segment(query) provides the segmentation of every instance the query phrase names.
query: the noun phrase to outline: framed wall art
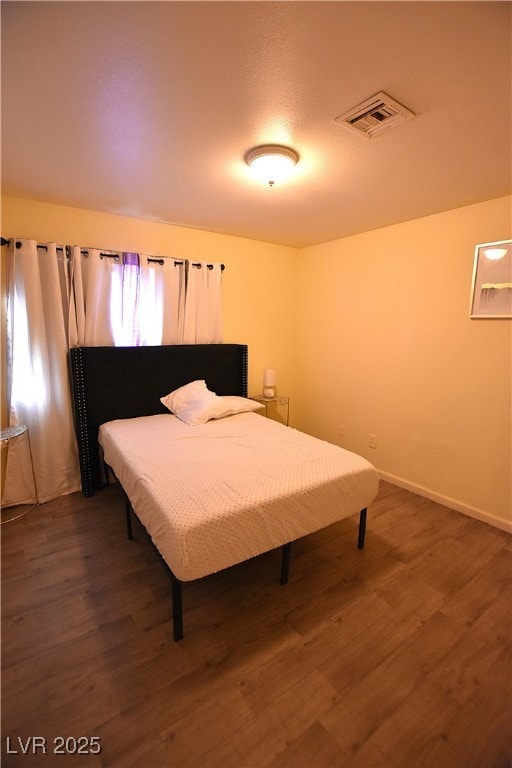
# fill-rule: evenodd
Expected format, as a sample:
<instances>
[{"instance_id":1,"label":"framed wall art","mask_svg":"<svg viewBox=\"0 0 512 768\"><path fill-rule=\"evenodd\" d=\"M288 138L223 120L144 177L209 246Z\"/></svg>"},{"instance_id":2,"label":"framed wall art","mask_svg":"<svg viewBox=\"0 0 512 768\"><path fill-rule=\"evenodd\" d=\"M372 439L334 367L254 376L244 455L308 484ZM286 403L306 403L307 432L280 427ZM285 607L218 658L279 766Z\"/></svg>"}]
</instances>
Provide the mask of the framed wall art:
<instances>
[{"instance_id":1,"label":"framed wall art","mask_svg":"<svg viewBox=\"0 0 512 768\"><path fill-rule=\"evenodd\" d=\"M477 245L475 249L471 295L470 318L512 318L512 240L501 240Z\"/></svg>"}]
</instances>

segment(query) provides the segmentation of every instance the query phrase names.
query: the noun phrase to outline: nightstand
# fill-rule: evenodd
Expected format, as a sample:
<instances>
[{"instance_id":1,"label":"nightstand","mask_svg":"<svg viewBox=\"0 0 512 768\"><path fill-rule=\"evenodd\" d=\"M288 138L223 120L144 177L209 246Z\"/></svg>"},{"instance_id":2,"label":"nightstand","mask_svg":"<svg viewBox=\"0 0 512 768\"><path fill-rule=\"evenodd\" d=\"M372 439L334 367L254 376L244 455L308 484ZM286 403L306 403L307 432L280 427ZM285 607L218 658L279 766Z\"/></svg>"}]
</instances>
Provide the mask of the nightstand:
<instances>
[{"instance_id":1,"label":"nightstand","mask_svg":"<svg viewBox=\"0 0 512 768\"><path fill-rule=\"evenodd\" d=\"M289 397L277 395L271 398L267 398L260 394L261 395L252 396L252 399L264 405L265 409L265 417L272 418L269 412L273 409L276 410L281 406L285 411L285 419L284 423L289 427Z\"/></svg>"}]
</instances>

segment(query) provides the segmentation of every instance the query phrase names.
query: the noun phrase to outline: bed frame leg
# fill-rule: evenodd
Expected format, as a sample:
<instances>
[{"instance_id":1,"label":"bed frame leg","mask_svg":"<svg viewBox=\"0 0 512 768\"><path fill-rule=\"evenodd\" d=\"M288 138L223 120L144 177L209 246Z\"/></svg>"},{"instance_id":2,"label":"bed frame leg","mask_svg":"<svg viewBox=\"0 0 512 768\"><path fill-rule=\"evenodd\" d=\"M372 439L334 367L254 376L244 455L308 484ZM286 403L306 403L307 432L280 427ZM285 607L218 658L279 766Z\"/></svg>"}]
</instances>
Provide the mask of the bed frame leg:
<instances>
[{"instance_id":1,"label":"bed frame leg","mask_svg":"<svg viewBox=\"0 0 512 768\"><path fill-rule=\"evenodd\" d=\"M172 589L172 605L173 627L173 638L176 642L182 639L184 635L183 630L182 590L182 582L177 578L164 559L154 544L153 545L154 549L160 560L170 580Z\"/></svg>"},{"instance_id":2,"label":"bed frame leg","mask_svg":"<svg viewBox=\"0 0 512 768\"><path fill-rule=\"evenodd\" d=\"M359 527L358 536L358 548L360 549L364 548L365 540L366 527L367 515L367 508L365 508L360 511Z\"/></svg>"},{"instance_id":3,"label":"bed frame leg","mask_svg":"<svg viewBox=\"0 0 512 768\"><path fill-rule=\"evenodd\" d=\"M175 643L183 638L183 624L182 601L182 584L180 580L176 578L171 571L172 593L173 632L173 636Z\"/></svg>"},{"instance_id":4,"label":"bed frame leg","mask_svg":"<svg viewBox=\"0 0 512 768\"><path fill-rule=\"evenodd\" d=\"M281 585L284 585L288 583L289 569L290 558L291 548L291 542L283 545L282 552L281 572L280 581Z\"/></svg>"},{"instance_id":5,"label":"bed frame leg","mask_svg":"<svg viewBox=\"0 0 512 768\"><path fill-rule=\"evenodd\" d=\"M173 635L174 641L180 641L183 637L183 621L182 598L182 583L174 574L154 544L151 542L168 575L171 582L172 590ZM127 495L123 489L123 493L125 500L125 506L127 533L129 541L133 539L131 514L132 510L131 504Z\"/></svg>"},{"instance_id":6,"label":"bed frame leg","mask_svg":"<svg viewBox=\"0 0 512 768\"><path fill-rule=\"evenodd\" d=\"M131 515L131 505L129 499L125 494L125 504L126 524L127 536L129 540L133 540L132 526Z\"/></svg>"}]
</instances>

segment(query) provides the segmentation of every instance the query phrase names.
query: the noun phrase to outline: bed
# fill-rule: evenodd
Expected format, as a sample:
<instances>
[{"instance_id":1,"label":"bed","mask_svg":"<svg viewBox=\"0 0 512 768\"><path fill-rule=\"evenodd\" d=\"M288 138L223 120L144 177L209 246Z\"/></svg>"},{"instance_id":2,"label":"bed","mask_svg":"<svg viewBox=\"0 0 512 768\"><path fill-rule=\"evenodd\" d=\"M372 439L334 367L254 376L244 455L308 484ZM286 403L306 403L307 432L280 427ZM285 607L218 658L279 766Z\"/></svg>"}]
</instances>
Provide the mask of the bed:
<instances>
[{"instance_id":1,"label":"bed","mask_svg":"<svg viewBox=\"0 0 512 768\"><path fill-rule=\"evenodd\" d=\"M131 516L134 512L146 529L171 579L174 640L183 638L182 582L198 579L276 548L282 548L280 583L287 583L292 542L346 517L359 513L358 548L364 547L367 508L378 492L378 473L366 459L264 417L247 397L247 346L224 344L125 348L97 347L72 349L70 357L83 492L88 497L105 485L104 463L117 478L125 494L128 536L132 537ZM178 398L186 394L193 411L180 411ZM205 389L207 408L199 413L196 406Z\"/></svg>"}]
</instances>

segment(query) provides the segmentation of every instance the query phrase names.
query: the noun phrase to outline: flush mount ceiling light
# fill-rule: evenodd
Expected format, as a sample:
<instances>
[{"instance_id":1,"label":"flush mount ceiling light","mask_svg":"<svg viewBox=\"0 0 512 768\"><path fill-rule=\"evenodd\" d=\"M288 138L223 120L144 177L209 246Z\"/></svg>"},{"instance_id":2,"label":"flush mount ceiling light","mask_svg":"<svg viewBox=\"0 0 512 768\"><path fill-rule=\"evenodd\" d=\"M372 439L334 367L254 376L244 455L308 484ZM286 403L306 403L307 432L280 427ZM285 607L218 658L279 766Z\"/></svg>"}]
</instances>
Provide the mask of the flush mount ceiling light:
<instances>
[{"instance_id":1,"label":"flush mount ceiling light","mask_svg":"<svg viewBox=\"0 0 512 768\"><path fill-rule=\"evenodd\" d=\"M484 253L485 257L491 260L499 260L505 256L508 252L507 248L490 247L484 249Z\"/></svg>"},{"instance_id":2,"label":"flush mount ceiling light","mask_svg":"<svg viewBox=\"0 0 512 768\"><path fill-rule=\"evenodd\" d=\"M245 155L245 160L257 178L271 186L275 183L283 180L289 176L299 159L299 155L293 149L278 145L266 145L253 148Z\"/></svg>"}]
</instances>

